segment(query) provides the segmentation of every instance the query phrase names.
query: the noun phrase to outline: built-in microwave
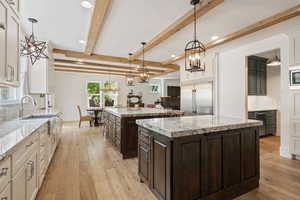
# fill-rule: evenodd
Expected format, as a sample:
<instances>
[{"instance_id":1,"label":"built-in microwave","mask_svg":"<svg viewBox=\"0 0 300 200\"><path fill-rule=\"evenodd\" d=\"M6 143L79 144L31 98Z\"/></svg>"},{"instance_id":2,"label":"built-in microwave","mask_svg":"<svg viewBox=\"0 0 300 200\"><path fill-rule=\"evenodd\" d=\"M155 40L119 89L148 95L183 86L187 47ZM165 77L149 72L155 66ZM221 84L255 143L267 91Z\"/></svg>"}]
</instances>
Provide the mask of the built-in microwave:
<instances>
[{"instance_id":1,"label":"built-in microwave","mask_svg":"<svg viewBox=\"0 0 300 200\"><path fill-rule=\"evenodd\" d=\"M298 67L294 67L290 69L290 86L293 88L300 88L300 66Z\"/></svg>"}]
</instances>

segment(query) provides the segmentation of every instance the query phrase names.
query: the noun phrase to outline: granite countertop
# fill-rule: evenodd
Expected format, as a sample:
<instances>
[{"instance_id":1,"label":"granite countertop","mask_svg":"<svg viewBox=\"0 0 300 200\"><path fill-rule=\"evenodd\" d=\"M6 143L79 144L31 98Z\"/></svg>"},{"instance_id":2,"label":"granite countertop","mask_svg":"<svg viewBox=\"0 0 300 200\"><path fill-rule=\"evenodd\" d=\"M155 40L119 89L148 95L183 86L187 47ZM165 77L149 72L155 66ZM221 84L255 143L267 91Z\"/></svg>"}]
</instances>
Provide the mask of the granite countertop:
<instances>
[{"instance_id":1,"label":"granite countertop","mask_svg":"<svg viewBox=\"0 0 300 200\"><path fill-rule=\"evenodd\" d=\"M174 138L186 136L199 134L203 134L213 132L223 131L250 127L261 126L263 122L255 120L241 119L227 117L215 116L210 115L208 116L189 116L169 118L157 118L151 119L137 120L136 123L140 126L170 138Z\"/></svg>"},{"instance_id":2,"label":"granite countertop","mask_svg":"<svg viewBox=\"0 0 300 200\"><path fill-rule=\"evenodd\" d=\"M156 116L172 114L183 114L184 112L177 110L164 109L150 108L119 108L107 107L103 109L105 110L105 111L110 113L119 117L135 117L152 116Z\"/></svg>"},{"instance_id":3,"label":"granite countertop","mask_svg":"<svg viewBox=\"0 0 300 200\"><path fill-rule=\"evenodd\" d=\"M249 107L248 112L252 112L267 111L274 111L279 109L271 107L269 108L250 108Z\"/></svg>"},{"instance_id":4,"label":"granite countertop","mask_svg":"<svg viewBox=\"0 0 300 200\"><path fill-rule=\"evenodd\" d=\"M24 140L26 138L36 131L36 130L49 121L50 118L38 118L34 119L24 120L17 119L10 121L4 123L0 125L0 160L2 159ZM52 110L40 110L31 115L35 116L54 115L58 115L60 112Z\"/></svg>"}]
</instances>

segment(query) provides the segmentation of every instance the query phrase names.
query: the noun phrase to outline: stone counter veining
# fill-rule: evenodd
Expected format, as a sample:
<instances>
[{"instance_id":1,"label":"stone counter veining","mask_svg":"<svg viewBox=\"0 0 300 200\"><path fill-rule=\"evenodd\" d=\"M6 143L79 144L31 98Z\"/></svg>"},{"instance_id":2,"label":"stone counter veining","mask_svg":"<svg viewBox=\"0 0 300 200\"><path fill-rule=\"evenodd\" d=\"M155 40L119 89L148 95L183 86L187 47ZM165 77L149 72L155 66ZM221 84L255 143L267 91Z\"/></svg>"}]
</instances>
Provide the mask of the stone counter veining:
<instances>
[{"instance_id":1,"label":"stone counter veining","mask_svg":"<svg viewBox=\"0 0 300 200\"><path fill-rule=\"evenodd\" d=\"M174 138L192 135L209 133L214 132L224 131L236 129L252 127L259 126L263 126L261 121L245 119L232 118L228 117L214 116L208 115L210 116L188 116L169 118L158 118L141 120L137 120L136 123L140 126L162 135L172 138Z\"/></svg>"},{"instance_id":2,"label":"stone counter veining","mask_svg":"<svg viewBox=\"0 0 300 200\"><path fill-rule=\"evenodd\" d=\"M183 112L178 110L163 109L151 108L112 108L108 107L103 110L116 116L121 117L136 117L157 116L166 115L175 114L179 115L184 113Z\"/></svg>"},{"instance_id":3,"label":"stone counter veining","mask_svg":"<svg viewBox=\"0 0 300 200\"><path fill-rule=\"evenodd\" d=\"M39 128L43 125L49 121L49 118L44 118L40 119L22 120L17 119L3 123L0 127L0 160L5 157L6 154L12 151L19 144L25 139L33 133ZM50 110L46 110L48 111L42 110L44 111L38 111L33 114L34 116L53 115L58 115L59 113L58 111Z\"/></svg>"}]
</instances>

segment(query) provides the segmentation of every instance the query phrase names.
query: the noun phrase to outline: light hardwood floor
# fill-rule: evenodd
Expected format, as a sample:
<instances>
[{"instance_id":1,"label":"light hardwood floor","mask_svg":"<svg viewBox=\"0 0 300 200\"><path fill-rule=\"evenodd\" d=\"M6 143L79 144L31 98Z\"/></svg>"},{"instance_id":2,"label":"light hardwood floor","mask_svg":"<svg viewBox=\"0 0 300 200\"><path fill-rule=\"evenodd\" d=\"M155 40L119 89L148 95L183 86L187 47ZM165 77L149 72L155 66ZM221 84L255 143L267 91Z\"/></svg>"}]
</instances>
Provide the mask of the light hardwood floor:
<instances>
[{"instance_id":1,"label":"light hardwood floor","mask_svg":"<svg viewBox=\"0 0 300 200\"><path fill-rule=\"evenodd\" d=\"M46 176L45 181L38 195L37 200L157 200L145 185L140 183L137 173L137 159L122 160L119 154L109 142L105 140L99 128L77 128L77 124L65 124L61 138L61 142L54 157ZM238 198L238 200L300 200L300 161L296 161L290 160L280 157L278 152L280 139L277 137L268 137L261 140L261 179L259 189L253 191L245 195Z\"/></svg>"}]
</instances>

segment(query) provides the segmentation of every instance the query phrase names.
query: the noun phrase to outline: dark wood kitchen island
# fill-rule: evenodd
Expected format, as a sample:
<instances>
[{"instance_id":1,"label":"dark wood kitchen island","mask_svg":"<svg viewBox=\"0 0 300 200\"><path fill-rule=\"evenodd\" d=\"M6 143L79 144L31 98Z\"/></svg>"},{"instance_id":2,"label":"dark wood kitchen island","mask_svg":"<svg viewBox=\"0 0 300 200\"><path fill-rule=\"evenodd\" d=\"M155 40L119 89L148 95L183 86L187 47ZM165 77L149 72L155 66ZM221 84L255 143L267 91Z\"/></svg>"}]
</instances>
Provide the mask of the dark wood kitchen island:
<instances>
[{"instance_id":1,"label":"dark wood kitchen island","mask_svg":"<svg viewBox=\"0 0 300 200\"><path fill-rule=\"evenodd\" d=\"M105 126L106 137L112 142L117 149L122 155L123 159L129 158L136 157L138 152L138 127L135 120L142 119L156 118L169 117L173 117L182 116L183 112L175 110L164 109L146 108L118 108L108 107L104 109L103 118Z\"/></svg>"},{"instance_id":2,"label":"dark wood kitchen island","mask_svg":"<svg viewBox=\"0 0 300 200\"><path fill-rule=\"evenodd\" d=\"M248 192L258 187L260 174L259 147L259 128L263 123L255 120L244 120L224 117L212 116L187 116L185 117L169 118L137 120L139 127L139 172L140 180L148 186L158 199L163 200L195 200L208 199L221 200L232 199Z\"/></svg>"}]
</instances>

